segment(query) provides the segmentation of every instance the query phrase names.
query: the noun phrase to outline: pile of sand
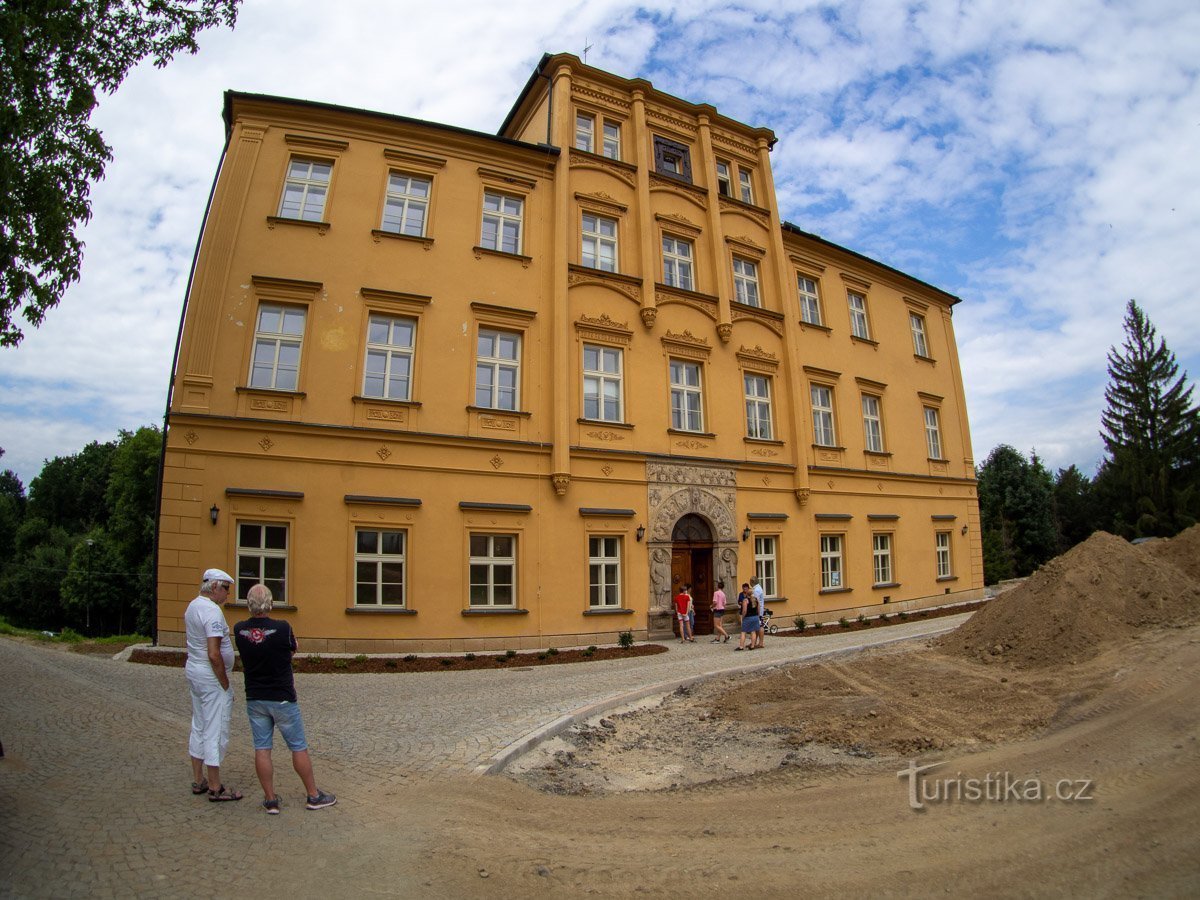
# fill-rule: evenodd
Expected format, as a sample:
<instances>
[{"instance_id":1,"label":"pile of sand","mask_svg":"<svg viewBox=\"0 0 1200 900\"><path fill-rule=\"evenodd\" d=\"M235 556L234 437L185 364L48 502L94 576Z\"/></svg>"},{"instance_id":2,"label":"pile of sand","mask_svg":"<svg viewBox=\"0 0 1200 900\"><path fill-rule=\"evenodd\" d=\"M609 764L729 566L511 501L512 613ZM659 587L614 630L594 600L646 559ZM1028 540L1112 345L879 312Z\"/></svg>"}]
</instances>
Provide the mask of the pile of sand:
<instances>
[{"instance_id":1,"label":"pile of sand","mask_svg":"<svg viewBox=\"0 0 1200 900\"><path fill-rule=\"evenodd\" d=\"M1105 647L1129 639L1139 628L1187 624L1200 618L1200 526L1195 526L1175 538L1135 545L1105 532L1096 532L1084 542L1046 564L1020 586L997 597L955 631L935 642L947 653L1020 666L1041 667L1082 662L1095 656Z\"/></svg>"}]
</instances>

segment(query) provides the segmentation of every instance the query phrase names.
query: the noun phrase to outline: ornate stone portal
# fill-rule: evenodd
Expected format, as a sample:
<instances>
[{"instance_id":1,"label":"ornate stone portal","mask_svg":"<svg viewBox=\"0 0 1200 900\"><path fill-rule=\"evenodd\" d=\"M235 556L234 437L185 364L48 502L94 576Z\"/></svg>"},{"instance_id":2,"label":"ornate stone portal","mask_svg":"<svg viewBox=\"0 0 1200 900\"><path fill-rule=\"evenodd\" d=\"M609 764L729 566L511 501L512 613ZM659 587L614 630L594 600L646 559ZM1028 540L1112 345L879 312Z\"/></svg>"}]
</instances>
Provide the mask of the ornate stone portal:
<instances>
[{"instance_id":1,"label":"ornate stone portal","mask_svg":"<svg viewBox=\"0 0 1200 900\"><path fill-rule=\"evenodd\" d=\"M735 584L737 575L738 536L735 528L736 478L734 469L711 466L650 462L647 466L650 567L650 612L652 617L669 614L671 601L671 564L672 536L676 523L687 514L697 514L709 524L714 538L713 567L716 580L724 580L727 585Z\"/></svg>"}]
</instances>

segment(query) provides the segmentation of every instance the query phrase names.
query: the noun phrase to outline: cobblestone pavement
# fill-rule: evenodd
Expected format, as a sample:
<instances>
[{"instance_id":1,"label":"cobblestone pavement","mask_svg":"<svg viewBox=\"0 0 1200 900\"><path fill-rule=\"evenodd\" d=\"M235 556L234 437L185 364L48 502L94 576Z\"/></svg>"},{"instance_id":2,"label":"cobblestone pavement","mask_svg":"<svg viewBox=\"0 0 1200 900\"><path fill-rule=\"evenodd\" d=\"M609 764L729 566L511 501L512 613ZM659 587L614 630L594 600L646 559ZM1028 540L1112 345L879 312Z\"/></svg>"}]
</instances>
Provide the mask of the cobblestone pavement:
<instances>
[{"instance_id":1,"label":"cobblestone pavement","mask_svg":"<svg viewBox=\"0 0 1200 900\"><path fill-rule=\"evenodd\" d=\"M223 780L247 794L241 803L212 804L190 795L186 740L191 708L183 671L70 653L61 649L0 639L0 739L7 757L0 761L0 897L221 896L287 888L299 897L328 891L346 865L353 865L356 886L376 885L380 895L438 893L425 877L439 785L500 768L511 756L582 717L642 696L668 692L682 683L941 633L963 622L969 614L807 639L771 638L762 652L734 654L730 645L669 643L669 653L617 661L500 670L376 675L298 675L297 684L319 784L339 796L339 806L313 813L302 810L302 790L280 741L275 742L276 785L284 801L285 816L262 815L240 680ZM273 862L265 884L260 859Z\"/></svg>"}]
</instances>

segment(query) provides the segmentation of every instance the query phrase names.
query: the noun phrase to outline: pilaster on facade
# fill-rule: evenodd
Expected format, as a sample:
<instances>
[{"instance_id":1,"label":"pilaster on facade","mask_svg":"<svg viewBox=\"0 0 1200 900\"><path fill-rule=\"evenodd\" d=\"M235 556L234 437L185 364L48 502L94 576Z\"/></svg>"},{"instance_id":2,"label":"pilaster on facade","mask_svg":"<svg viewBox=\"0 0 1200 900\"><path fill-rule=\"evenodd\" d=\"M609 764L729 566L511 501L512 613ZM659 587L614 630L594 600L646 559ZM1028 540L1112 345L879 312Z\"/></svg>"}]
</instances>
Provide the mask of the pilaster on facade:
<instances>
[{"instance_id":1,"label":"pilaster on facade","mask_svg":"<svg viewBox=\"0 0 1200 900\"><path fill-rule=\"evenodd\" d=\"M552 377L551 382L551 407L553 411L552 468L555 493L560 496L565 495L570 479L571 377L571 328L568 298L568 258L572 233L570 159L569 154L559 154L556 161L554 199L554 215L557 226L551 228L553 235L552 312L550 324ZM552 121L557 123L555 139L559 147L570 147L573 143L570 132L573 127L571 113L571 69L565 65L559 67L554 76L552 95Z\"/></svg>"},{"instance_id":2,"label":"pilaster on facade","mask_svg":"<svg viewBox=\"0 0 1200 900\"><path fill-rule=\"evenodd\" d=\"M644 91L635 88L632 92L632 104L633 144L638 155L638 165L636 177L637 209L637 220L642 263L641 319L646 330L653 330L657 316L657 310L654 286L656 279L655 274L658 268L657 235L650 198L650 160L642 156L651 140L647 124Z\"/></svg>"},{"instance_id":3,"label":"pilaster on facade","mask_svg":"<svg viewBox=\"0 0 1200 900\"><path fill-rule=\"evenodd\" d=\"M716 295L718 299L718 334L724 344L732 338L731 284L729 278L725 277L728 255L725 247L723 227L719 201L709 202L707 209L708 230L707 241L707 250L715 264L714 268L717 274ZM716 169L716 158L713 148L712 134L709 115L701 114L698 118L702 165L707 179Z\"/></svg>"}]
</instances>

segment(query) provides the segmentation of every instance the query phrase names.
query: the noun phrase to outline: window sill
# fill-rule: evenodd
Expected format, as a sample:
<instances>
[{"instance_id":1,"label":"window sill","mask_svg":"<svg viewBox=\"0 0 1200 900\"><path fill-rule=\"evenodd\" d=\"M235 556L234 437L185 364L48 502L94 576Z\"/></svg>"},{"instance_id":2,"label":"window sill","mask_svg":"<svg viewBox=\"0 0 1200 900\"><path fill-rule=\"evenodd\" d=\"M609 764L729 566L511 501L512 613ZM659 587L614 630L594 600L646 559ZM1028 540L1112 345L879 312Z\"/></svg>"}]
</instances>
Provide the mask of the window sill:
<instances>
[{"instance_id":1,"label":"window sill","mask_svg":"<svg viewBox=\"0 0 1200 900\"><path fill-rule=\"evenodd\" d=\"M901 587L901 584L896 582L891 582L887 583L877 583L872 585L872 590L892 589Z\"/></svg>"},{"instance_id":2,"label":"window sill","mask_svg":"<svg viewBox=\"0 0 1200 900\"><path fill-rule=\"evenodd\" d=\"M526 609L516 608L473 608L461 610L461 614L465 617L480 616L527 615L529 611Z\"/></svg>"},{"instance_id":3,"label":"window sill","mask_svg":"<svg viewBox=\"0 0 1200 900\"><path fill-rule=\"evenodd\" d=\"M716 439L716 433L707 432L684 430L670 428L666 430L669 435L691 437L697 438Z\"/></svg>"},{"instance_id":4,"label":"window sill","mask_svg":"<svg viewBox=\"0 0 1200 900\"><path fill-rule=\"evenodd\" d=\"M305 220L274 216L268 216L266 220L268 227L272 229L278 225L293 226L315 229L322 236L330 230L331 226L330 222Z\"/></svg>"},{"instance_id":5,"label":"window sill","mask_svg":"<svg viewBox=\"0 0 1200 900\"><path fill-rule=\"evenodd\" d=\"M508 259L520 262L523 266L528 267L533 260L532 257L478 246L474 246L472 249L477 259L481 258L485 255L500 258Z\"/></svg>"},{"instance_id":6,"label":"window sill","mask_svg":"<svg viewBox=\"0 0 1200 900\"><path fill-rule=\"evenodd\" d=\"M583 612L584 616L624 615L630 615L634 613L634 610L626 608L589 608Z\"/></svg>"},{"instance_id":7,"label":"window sill","mask_svg":"<svg viewBox=\"0 0 1200 900\"><path fill-rule=\"evenodd\" d=\"M509 415L527 418L531 417L532 413L527 411L502 409L489 407L482 407L469 404L466 408L468 412L486 414Z\"/></svg>"},{"instance_id":8,"label":"window sill","mask_svg":"<svg viewBox=\"0 0 1200 900\"><path fill-rule=\"evenodd\" d=\"M850 336L852 341L869 345L873 347L878 347L879 345L878 341L868 338L858 336L853 334Z\"/></svg>"},{"instance_id":9,"label":"window sill","mask_svg":"<svg viewBox=\"0 0 1200 900\"><path fill-rule=\"evenodd\" d=\"M819 590L819 595L828 595L846 593L852 592L853 588L844 587L840 588L828 588Z\"/></svg>"},{"instance_id":10,"label":"window sill","mask_svg":"<svg viewBox=\"0 0 1200 900\"><path fill-rule=\"evenodd\" d=\"M893 455L890 451L886 451L864 450L864 455L870 457L874 457L889 458Z\"/></svg>"},{"instance_id":11,"label":"window sill","mask_svg":"<svg viewBox=\"0 0 1200 900\"><path fill-rule=\"evenodd\" d=\"M846 451L845 447L837 445L826 445L813 443L812 446L814 450L824 450L842 452Z\"/></svg>"},{"instance_id":12,"label":"window sill","mask_svg":"<svg viewBox=\"0 0 1200 900\"><path fill-rule=\"evenodd\" d=\"M360 395L355 395L351 398L354 403L377 403L418 409L422 407L422 402L413 400L379 397L372 397Z\"/></svg>"},{"instance_id":13,"label":"window sill","mask_svg":"<svg viewBox=\"0 0 1200 900\"><path fill-rule=\"evenodd\" d=\"M416 610L403 607L393 607L395 608L383 607L357 606L348 608L344 611L348 615L391 615L414 616L418 613Z\"/></svg>"},{"instance_id":14,"label":"window sill","mask_svg":"<svg viewBox=\"0 0 1200 900\"><path fill-rule=\"evenodd\" d=\"M434 244L434 239L430 237L422 235L421 236L405 234L379 229L372 229L371 234L377 243L382 239L390 239L421 244L427 250L431 249Z\"/></svg>"},{"instance_id":15,"label":"window sill","mask_svg":"<svg viewBox=\"0 0 1200 900\"><path fill-rule=\"evenodd\" d=\"M601 426L610 428L614 428L632 431L635 426L631 423L620 421L609 421L597 419L583 418L577 418L577 424L589 426Z\"/></svg>"},{"instance_id":16,"label":"window sill","mask_svg":"<svg viewBox=\"0 0 1200 900\"><path fill-rule=\"evenodd\" d=\"M828 334L832 334L832 328L820 323L809 322L801 319L799 324L800 324L802 328L819 330Z\"/></svg>"},{"instance_id":17,"label":"window sill","mask_svg":"<svg viewBox=\"0 0 1200 900\"><path fill-rule=\"evenodd\" d=\"M751 444L776 446L780 447L787 446L785 442L781 440L762 438L757 438L748 436L744 436L743 439L744 443Z\"/></svg>"},{"instance_id":18,"label":"window sill","mask_svg":"<svg viewBox=\"0 0 1200 900\"><path fill-rule=\"evenodd\" d=\"M914 359L920 362L927 363L931 365L936 365L936 360L933 358L914 353Z\"/></svg>"},{"instance_id":19,"label":"window sill","mask_svg":"<svg viewBox=\"0 0 1200 900\"><path fill-rule=\"evenodd\" d=\"M239 394L246 393L264 393L276 396L287 396L299 398L306 398L306 392L301 391L277 389L273 388L247 385L248 386L237 386L234 391Z\"/></svg>"},{"instance_id":20,"label":"window sill","mask_svg":"<svg viewBox=\"0 0 1200 900\"><path fill-rule=\"evenodd\" d=\"M939 583L957 581L959 577L951 575L949 576L940 576L935 580Z\"/></svg>"}]
</instances>

